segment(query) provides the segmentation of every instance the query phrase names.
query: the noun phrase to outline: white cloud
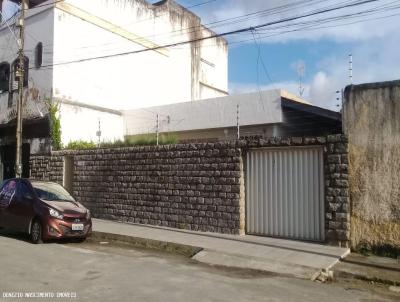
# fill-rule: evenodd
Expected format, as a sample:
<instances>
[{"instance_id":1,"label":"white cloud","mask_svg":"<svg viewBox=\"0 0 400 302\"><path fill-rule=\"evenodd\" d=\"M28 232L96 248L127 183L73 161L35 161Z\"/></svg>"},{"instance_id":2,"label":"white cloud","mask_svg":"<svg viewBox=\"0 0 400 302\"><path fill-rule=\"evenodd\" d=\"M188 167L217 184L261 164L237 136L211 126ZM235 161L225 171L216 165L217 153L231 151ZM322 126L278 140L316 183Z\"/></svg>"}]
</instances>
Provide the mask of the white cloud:
<instances>
[{"instance_id":1,"label":"white cloud","mask_svg":"<svg viewBox=\"0 0 400 302\"><path fill-rule=\"evenodd\" d=\"M343 9L309 17L302 19L284 23L284 25L330 17L336 17L373 9L385 9L379 13L369 12L367 15L361 16L357 19L347 19L343 17L336 21L319 25L317 29L311 29L276 35L284 29L279 29L273 30L273 27L267 27L259 30L260 36L266 36L262 43L279 43L296 40L302 40L304 39L313 41L325 38L331 39L342 42L347 41L361 41L374 38L380 38L390 33L396 34L400 25L400 18L395 16L388 18L387 16L395 14L400 14L400 8L393 7L393 5L399 5L390 0L381 0L381 1ZM264 11L265 13L249 16L240 20L236 19L229 22L227 21L209 25L217 32L220 32L257 25L290 17L298 16L312 12L316 10L343 5L343 2L339 3L335 0L316 1L278 0L267 1L263 0L236 0L234 1L228 0L218 2L218 6L204 6L200 13L205 23L213 22ZM234 39L230 38L231 41L243 40L244 34ZM368 22L358 23L353 23L361 19L365 20L372 19ZM251 33L246 35L251 41ZM373 20L373 19L384 17L383 19ZM279 12L275 9L280 6ZM306 27L299 25L295 27Z\"/></svg>"},{"instance_id":2,"label":"white cloud","mask_svg":"<svg viewBox=\"0 0 400 302\"><path fill-rule=\"evenodd\" d=\"M399 67L400 55L398 48L400 44L400 18L395 16L366 22L297 32L273 36L261 40L262 43L285 43L298 40L307 41L335 41L339 51L333 51L329 53L343 53L343 48L347 47L348 53L352 53L354 58L354 84L361 83L391 80L400 78L400 71ZM348 56L340 57L328 54L324 59L316 63L317 71L305 85L307 89L304 96L309 99L316 105L338 111L338 104L336 91L342 89L350 83L349 76ZM230 6L225 6L223 1L219 10L214 8L208 18L223 19L291 3L299 1L268 1L258 0L252 1L239 0L230 2ZM265 16L243 23L235 24L238 28L263 23L285 17L303 13L311 8L303 8L296 11L291 10L278 15ZM373 7L380 7L392 2L391 0L384 0L374 3L333 13L329 15L347 13L367 9ZM298 84L293 82L282 82L271 85L263 85L262 89L277 87L286 89L293 93L298 94ZM255 91L259 90L257 84L245 85L231 84L231 92ZM391 15L400 13L400 9L391 9L380 15L372 15L363 18L365 19ZM333 4L338 5L336 1L312 1L321 3L313 5L312 9L316 9ZM326 24L322 26L336 25L353 22L354 20L342 20L338 23ZM244 40L242 35L238 40ZM253 43L250 36L249 42ZM266 30L264 35L269 34ZM263 32L257 35L262 36Z\"/></svg>"}]
</instances>

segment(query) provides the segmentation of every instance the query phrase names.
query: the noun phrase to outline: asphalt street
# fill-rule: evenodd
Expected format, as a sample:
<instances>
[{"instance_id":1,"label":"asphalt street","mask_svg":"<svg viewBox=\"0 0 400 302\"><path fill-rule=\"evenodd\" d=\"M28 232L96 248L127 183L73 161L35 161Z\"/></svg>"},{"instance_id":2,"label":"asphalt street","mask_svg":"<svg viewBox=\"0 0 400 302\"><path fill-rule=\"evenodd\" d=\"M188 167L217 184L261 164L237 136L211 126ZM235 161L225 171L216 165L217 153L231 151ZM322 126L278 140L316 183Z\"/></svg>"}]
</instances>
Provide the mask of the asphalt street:
<instances>
[{"instance_id":1,"label":"asphalt street","mask_svg":"<svg viewBox=\"0 0 400 302\"><path fill-rule=\"evenodd\" d=\"M101 243L48 243L34 246L21 236L0 236L0 301L239 301L372 301L392 301L391 297L384 297L366 290L326 284L256 272L207 266L186 258L157 251L134 249Z\"/></svg>"}]
</instances>

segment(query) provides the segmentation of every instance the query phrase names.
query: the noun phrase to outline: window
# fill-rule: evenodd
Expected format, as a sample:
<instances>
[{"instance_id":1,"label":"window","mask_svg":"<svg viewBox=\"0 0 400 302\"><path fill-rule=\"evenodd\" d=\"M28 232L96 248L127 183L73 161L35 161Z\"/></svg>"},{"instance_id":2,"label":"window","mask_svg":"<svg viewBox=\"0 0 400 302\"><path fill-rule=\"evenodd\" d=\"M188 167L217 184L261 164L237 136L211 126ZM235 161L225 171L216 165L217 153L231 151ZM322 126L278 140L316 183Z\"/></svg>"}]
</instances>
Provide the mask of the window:
<instances>
[{"instance_id":1,"label":"window","mask_svg":"<svg viewBox=\"0 0 400 302\"><path fill-rule=\"evenodd\" d=\"M32 185L37 195L40 199L54 201L66 201L73 202L75 201L73 197L60 185L55 183L45 182L32 182Z\"/></svg>"},{"instance_id":2,"label":"window","mask_svg":"<svg viewBox=\"0 0 400 302\"><path fill-rule=\"evenodd\" d=\"M35 66L38 70L42 65L43 57L43 44L40 42L36 45L35 50Z\"/></svg>"},{"instance_id":3,"label":"window","mask_svg":"<svg viewBox=\"0 0 400 302\"><path fill-rule=\"evenodd\" d=\"M9 181L4 183L4 184L0 191L0 209L3 209L8 207L12 200L15 194L16 187L17 183L15 180L11 180Z\"/></svg>"},{"instance_id":4,"label":"window","mask_svg":"<svg viewBox=\"0 0 400 302\"><path fill-rule=\"evenodd\" d=\"M0 64L0 93L9 91L10 70L10 65L6 62L4 62Z\"/></svg>"},{"instance_id":5,"label":"window","mask_svg":"<svg viewBox=\"0 0 400 302\"><path fill-rule=\"evenodd\" d=\"M18 89L19 73L18 75L19 63L19 59L15 59L12 65L12 69L13 79L12 88L13 90L17 90ZM29 74L29 60L26 56L25 58L24 65L24 76L23 87L27 87L28 86Z\"/></svg>"},{"instance_id":6,"label":"window","mask_svg":"<svg viewBox=\"0 0 400 302\"><path fill-rule=\"evenodd\" d=\"M18 187L17 194L18 192L18 198L22 200L29 200L33 199L33 193L32 191L26 183L22 182L21 181Z\"/></svg>"}]
</instances>

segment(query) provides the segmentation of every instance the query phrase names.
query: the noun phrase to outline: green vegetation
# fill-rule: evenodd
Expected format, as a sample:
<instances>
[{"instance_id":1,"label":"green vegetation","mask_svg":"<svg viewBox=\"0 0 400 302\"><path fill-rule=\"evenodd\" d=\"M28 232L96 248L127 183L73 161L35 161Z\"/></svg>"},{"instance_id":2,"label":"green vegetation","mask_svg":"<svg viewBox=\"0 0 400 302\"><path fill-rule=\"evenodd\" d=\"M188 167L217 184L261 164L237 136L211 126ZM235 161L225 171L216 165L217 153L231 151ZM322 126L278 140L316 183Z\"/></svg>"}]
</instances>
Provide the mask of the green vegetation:
<instances>
[{"instance_id":1,"label":"green vegetation","mask_svg":"<svg viewBox=\"0 0 400 302\"><path fill-rule=\"evenodd\" d=\"M79 140L77 141L73 141L69 142L67 146L63 149L72 150L78 150L89 149L93 149L97 148L97 144L91 141L90 142Z\"/></svg>"},{"instance_id":2,"label":"green vegetation","mask_svg":"<svg viewBox=\"0 0 400 302\"><path fill-rule=\"evenodd\" d=\"M119 140L112 142L102 142L99 147L95 142L89 141L91 142L83 141L72 141L63 149L72 150L94 149L98 147L103 148L114 148L136 146L148 146L157 144L157 140L155 135L141 135L127 138L124 140ZM159 137L159 145L163 145L176 144L179 142L176 136L167 134L161 134Z\"/></svg>"},{"instance_id":3,"label":"green vegetation","mask_svg":"<svg viewBox=\"0 0 400 302\"><path fill-rule=\"evenodd\" d=\"M62 149L61 134L61 125L59 113L60 105L58 102L54 102L50 100L46 100L46 104L48 109L50 121L50 127L51 134L52 146L54 150L58 150Z\"/></svg>"},{"instance_id":4,"label":"green vegetation","mask_svg":"<svg viewBox=\"0 0 400 302\"><path fill-rule=\"evenodd\" d=\"M372 245L372 246L366 243L362 243L364 244L359 244L355 251L365 256L376 255L376 256L387 257L396 259L400 259L400 248L390 245Z\"/></svg>"}]
</instances>

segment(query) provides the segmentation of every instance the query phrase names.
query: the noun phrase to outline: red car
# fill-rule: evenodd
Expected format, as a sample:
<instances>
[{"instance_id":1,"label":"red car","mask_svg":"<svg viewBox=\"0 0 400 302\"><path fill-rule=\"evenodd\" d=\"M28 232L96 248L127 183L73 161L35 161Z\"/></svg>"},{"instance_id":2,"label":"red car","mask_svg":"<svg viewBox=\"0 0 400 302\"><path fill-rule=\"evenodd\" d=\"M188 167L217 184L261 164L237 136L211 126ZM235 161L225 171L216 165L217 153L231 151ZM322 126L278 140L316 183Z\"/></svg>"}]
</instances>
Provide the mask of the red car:
<instances>
[{"instance_id":1,"label":"red car","mask_svg":"<svg viewBox=\"0 0 400 302\"><path fill-rule=\"evenodd\" d=\"M79 238L83 240L91 234L92 228L91 214L85 207L74 199L61 185L51 182L46 182L23 179L11 179L3 182L0 188L0 227L11 230L24 232L30 235L32 242L37 243L43 242L44 240L66 238Z\"/></svg>"}]
</instances>

